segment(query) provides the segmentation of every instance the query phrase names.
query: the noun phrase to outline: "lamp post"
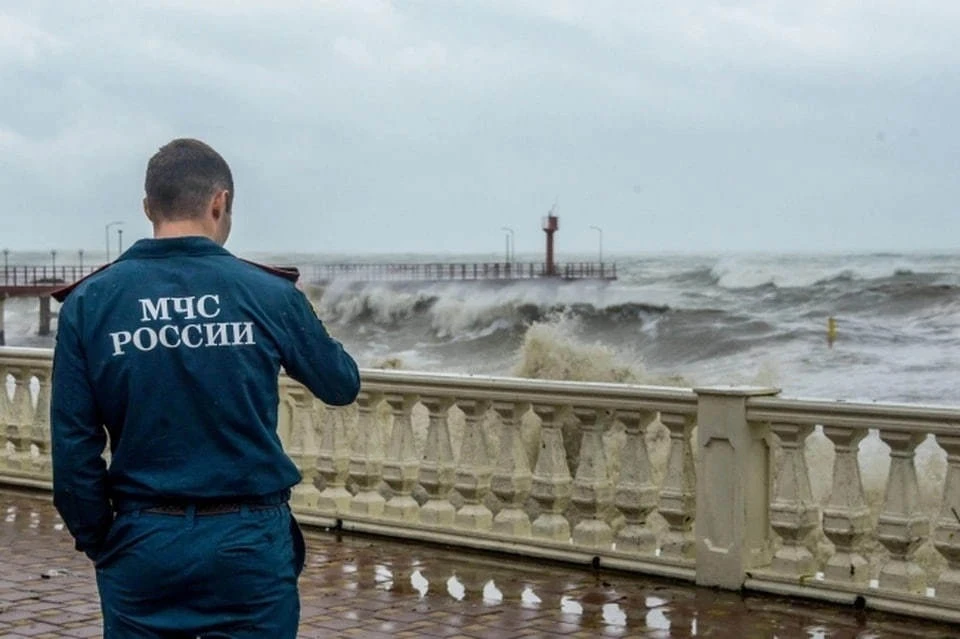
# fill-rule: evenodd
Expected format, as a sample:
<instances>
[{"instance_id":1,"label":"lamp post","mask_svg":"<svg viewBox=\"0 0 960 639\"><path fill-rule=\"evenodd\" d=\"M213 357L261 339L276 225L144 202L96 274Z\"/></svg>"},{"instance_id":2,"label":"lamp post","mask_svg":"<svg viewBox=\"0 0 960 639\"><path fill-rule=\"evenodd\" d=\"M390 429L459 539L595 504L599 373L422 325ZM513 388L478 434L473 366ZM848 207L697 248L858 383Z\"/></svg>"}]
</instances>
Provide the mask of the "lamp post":
<instances>
[{"instance_id":1,"label":"lamp post","mask_svg":"<svg viewBox=\"0 0 960 639\"><path fill-rule=\"evenodd\" d=\"M52 276L55 281L56 278L56 257L57 251L55 250L51 250L52 268L53 274Z\"/></svg>"},{"instance_id":2,"label":"lamp post","mask_svg":"<svg viewBox=\"0 0 960 639\"><path fill-rule=\"evenodd\" d=\"M598 232L598 247L599 263L602 264L603 262L603 232L601 227L591 225L590 228Z\"/></svg>"},{"instance_id":3,"label":"lamp post","mask_svg":"<svg viewBox=\"0 0 960 639\"><path fill-rule=\"evenodd\" d=\"M123 231L122 227L117 229L118 237L118 258L122 253L123 249L122 236Z\"/></svg>"},{"instance_id":4,"label":"lamp post","mask_svg":"<svg viewBox=\"0 0 960 639\"><path fill-rule=\"evenodd\" d=\"M110 261L109 230L114 226L122 225L123 221L114 221L105 225L105 240L106 258L106 262L109 263Z\"/></svg>"},{"instance_id":5,"label":"lamp post","mask_svg":"<svg viewBox=\"0 0 960 639\"><path fill-rule=\"evenodd\" d=\"M505 231L506 249L506 261L508 264L512 262L514 257L513 252L513 248L514 230L510 227L503 226L501 230Z\"/></svg>"},{"instance_id":6,"label":"lamp post","mask_svg":"<svg viewBox=\"0 0 960 639\"><path fill-rule=\"evenodd\" d=\"M79 248L78 253L79 267L81 278L83 274L83 262L84 250Z\"/></svg>"}]
</instances>

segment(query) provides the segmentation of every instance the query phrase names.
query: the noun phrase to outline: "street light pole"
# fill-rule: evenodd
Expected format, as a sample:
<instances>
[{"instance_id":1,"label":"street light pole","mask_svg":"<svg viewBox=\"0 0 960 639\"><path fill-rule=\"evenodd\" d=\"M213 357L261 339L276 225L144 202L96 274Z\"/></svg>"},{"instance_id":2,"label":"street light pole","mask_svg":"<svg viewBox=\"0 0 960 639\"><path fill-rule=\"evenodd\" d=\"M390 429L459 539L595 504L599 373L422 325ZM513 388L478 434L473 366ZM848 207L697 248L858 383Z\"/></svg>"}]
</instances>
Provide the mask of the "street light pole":
<instances>
[{"instance_id":1,"label":"street light pole","mask_svg":"<svg viewBox=\"0 0 960 639\"><path fill-rule=\"evenodd\" d=\"M114 221L105 225L105 241L106 259L106 263L110 262L109 230L114 226L121 225L124 223L121 221Z\"/></svg>"},{"instance_id":2,"label":"street light pole","mask_svg":"<svg viewBox=\"0 0 960 639\"><path fill-rule=\"evenodd\" d=\"M122 236L123 231L122 227L117 229L118 237L118 258L122 253L123 249Z\"/></svg>"},{"instance_id":3,"label":"street light pole","mask_svg":"<svg viewBox=\"0 0 960 639\"><path fill-rule=\"evenodd\" d=\"M599 262L602 266L603 262L603 232L600 227L591 225L590 228L598 232L598 246Z\"/></svg>"},{"instance_id":4,"label":"street light pole","mask_svg":"<svg viewBox=\"0 0 960 639\"><path fill-rule=\"evenodd\" d=\"M500 229L509 234L505 236L506 242L506 259L507 263L512 263L514 256L514 241L513 243L514 235L514 230L510 227L505 226Z\"/></svg>"}]
</instances>

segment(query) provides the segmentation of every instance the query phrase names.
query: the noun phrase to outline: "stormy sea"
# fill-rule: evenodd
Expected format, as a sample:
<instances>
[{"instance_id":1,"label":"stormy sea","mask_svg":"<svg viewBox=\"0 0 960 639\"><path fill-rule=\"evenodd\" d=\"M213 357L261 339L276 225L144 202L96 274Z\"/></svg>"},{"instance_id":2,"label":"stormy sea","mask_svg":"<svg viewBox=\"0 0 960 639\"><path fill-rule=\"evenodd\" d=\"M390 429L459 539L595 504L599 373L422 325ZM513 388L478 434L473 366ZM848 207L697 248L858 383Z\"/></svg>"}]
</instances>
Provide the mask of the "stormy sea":
<instances>
[{"instance_id":1,"label":"stormy sea","mask_svg":"<svg viewBox=\"0 0 960 639\"><path fill-rule=\"evenodd\" d=\"M477 374L679 385L758 384L780 387L784 396L960 405L960 252L956 253L773 254L725 255L614 255L605 260L616 263L619 278L614 282L537 280L524 282L388 283L340 281L310 286L318 264L337 262L492 262L504 259L496 255L324 255L263 253L243 255L262 262L300 266L321 318L363 366ZM11 298L6 304L6 332L8 345L52 347L53 337L37 337L37 301ZM48 254L12 254L10 262L44 264ZM560 262L595 261L596 255L562 255ZM835 338L828 341L828 318L836 320Z\"/></svg>"}]
</instances>

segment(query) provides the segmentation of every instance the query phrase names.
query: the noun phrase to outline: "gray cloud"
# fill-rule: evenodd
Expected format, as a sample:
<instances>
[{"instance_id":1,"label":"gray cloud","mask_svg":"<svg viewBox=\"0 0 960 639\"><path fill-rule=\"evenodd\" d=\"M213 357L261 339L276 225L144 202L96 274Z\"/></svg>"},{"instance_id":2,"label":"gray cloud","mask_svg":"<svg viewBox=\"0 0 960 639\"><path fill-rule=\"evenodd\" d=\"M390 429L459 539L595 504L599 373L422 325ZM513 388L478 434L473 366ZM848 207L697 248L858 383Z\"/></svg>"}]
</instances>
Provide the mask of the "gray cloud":
<instances>
[{"instance_id":1,"label":"gray cloud","mask_svg":"<svg viewBox=\"0 0 960 639\"><path fill-rule=\"evenodd\" d=\"M955 215L960 151L957 129L960 7L945 0L912 3L843 1L773 2L491 0L484 2L202 2L178 1L62 3L51 1L6 3L0 11L0 244L26 248L100 246L104 221L125 219L130 236L148 232L139 209L143 166L154 149L171 137L186 135L207 139L231 161L239 184L233 249L338 252L499 251L504 224L516 227L519 251L540 249L539 216L559 197L562 250L589 251L595 246L590 224L603 225L611 251L878 249L949 248L960 227Z\"/></svg>"}]
</instances>

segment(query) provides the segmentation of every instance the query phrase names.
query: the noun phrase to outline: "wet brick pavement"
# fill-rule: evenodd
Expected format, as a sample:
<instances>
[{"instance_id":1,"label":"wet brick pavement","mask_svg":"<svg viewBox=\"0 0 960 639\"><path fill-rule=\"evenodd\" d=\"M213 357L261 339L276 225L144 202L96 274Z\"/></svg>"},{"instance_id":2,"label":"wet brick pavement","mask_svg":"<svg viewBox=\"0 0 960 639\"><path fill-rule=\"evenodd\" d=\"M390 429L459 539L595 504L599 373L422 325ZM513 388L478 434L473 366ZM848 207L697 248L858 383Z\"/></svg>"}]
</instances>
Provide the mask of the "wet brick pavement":
<instances>
[{"instance_id":1,"label":"wet brick pavement","mask_svg":"<svg viewBox=\"0 0 960 639\"><path fill-rule=\"evenodd\" d=\"M960 631L945 625L760 596L748 597L616 573L596 574L588 570L363 537L308 532L308 565L301 579L302 611L300 637L421 637L425 638L592 637L734 637L739 639L777 637L911 637L915 638L960 637ZM0 637L100 637L99 604L91 564L73 549L72 542L47 498L0 492L4 521L0 526Z\"/></svg>"}]
</instances>

